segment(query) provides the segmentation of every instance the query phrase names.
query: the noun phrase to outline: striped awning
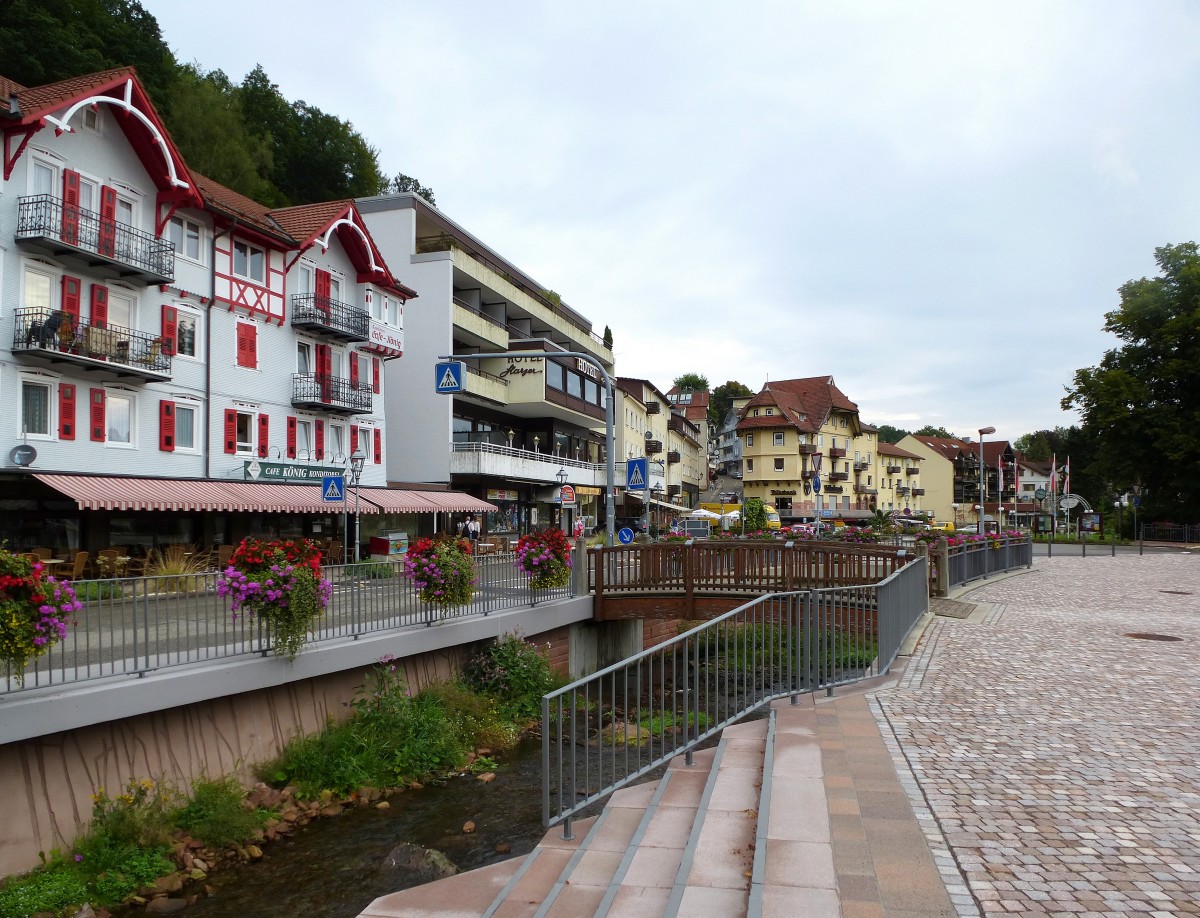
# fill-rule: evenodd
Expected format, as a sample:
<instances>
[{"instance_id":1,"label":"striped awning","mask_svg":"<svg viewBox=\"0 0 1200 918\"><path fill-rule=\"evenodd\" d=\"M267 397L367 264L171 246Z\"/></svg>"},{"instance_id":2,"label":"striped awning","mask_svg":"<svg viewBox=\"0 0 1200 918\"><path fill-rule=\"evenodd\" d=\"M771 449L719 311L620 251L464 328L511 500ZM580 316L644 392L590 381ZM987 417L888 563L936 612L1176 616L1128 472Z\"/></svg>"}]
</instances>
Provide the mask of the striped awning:
<instances>
[{"instance_id":1,"label":"striped awning","mask_svg":"<svg viewBox=\"0 0 1200 918\"><path fill-rule=\"evenodd\" d=\"M323 502L318 484L301 485L205 479L156 479L38 473L34 478L73 500L80 510L253 512L272 513L341 513L342 503ZM363 487L359 493L358 512L365 514L385 512L481 512L495 509L493 505L458 492L442 491L419 491ZM348 489L351 502L354 490Z\"/></svg>"}]
</instances>

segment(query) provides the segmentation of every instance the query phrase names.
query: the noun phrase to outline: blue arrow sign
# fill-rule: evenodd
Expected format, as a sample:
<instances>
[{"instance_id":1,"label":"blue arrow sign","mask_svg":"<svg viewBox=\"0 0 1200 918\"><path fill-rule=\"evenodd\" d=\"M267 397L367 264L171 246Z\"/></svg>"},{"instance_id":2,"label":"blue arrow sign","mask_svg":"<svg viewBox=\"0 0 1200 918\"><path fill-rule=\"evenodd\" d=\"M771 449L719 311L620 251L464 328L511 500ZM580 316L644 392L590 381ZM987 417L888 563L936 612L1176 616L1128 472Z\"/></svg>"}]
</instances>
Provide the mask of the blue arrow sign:
<instances>
[{"instance_id":1,"label":"blue arrow sign","mask_svg":"<svg viewBox=\"0 0 1200 918\"><path fill-rule=\"evenodd\" d=\"M326 502L343 502L345 493L344 486L344 476L339 474L324 476L322 480L322 499Z\"/></svg>"},{"instance_id":2,"label":"blue arrow sign","mask_svg":"<svg viewBox=\"0 0 1200 918\"><path fill-rule=\"evenodd\" d=\"M646 457L627 459L626 485L628 490L646 490L648 478L648 461Z\"/></svg>"},{"instance_id":3,"label":"blue arrow sign","mask_svg":"<svg viewBox=\"0 0 1200 918\"><path fill-rule=\"evenodd\" d=\"M439 362L435 366L435 392L442 394L458 393L464 391L465 364L460 361Z\"/></svg>"},{"instance_id":4,"label":"blue arrow sign","mask_svg":"<svg viewBox=\"0 0 1200 918\"><path fill-rule=\"evenodd\" d=\"M619 542L623 544L629 544L633 542L635 536L631 528L626 527L619 530L616 535Z\"/></svg>"},{"instance_id":5,"label":"blue arrow sign","mask_svg":"<svg viewBox=\"0 0 1200 918\"><path fill-rule=\"evenodd\" d=\"M820 495L821 489L821 483L819 477L814 477L812 484L813 492Z\"/></svg>"}]
</instances>

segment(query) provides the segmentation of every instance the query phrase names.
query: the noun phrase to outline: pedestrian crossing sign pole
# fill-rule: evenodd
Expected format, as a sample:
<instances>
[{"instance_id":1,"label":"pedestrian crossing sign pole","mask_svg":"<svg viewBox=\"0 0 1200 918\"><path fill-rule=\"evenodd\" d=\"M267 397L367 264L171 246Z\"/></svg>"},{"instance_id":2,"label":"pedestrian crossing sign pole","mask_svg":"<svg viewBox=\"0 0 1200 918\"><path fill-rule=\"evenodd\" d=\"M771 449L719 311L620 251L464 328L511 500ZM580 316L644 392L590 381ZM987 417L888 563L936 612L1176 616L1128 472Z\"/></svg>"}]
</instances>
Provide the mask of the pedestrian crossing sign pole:
<instances>
[{"instance_id":1,"label":"pedestrian crossing sign pole","mask_svg":"<svg viewBox=\"0 0 1200 918\"><path fill-rule=\"evenodd\" d=\"M461 361L438 362L435 366L435 391L440 394L451 394L464 392L465 364Z\"/></svg>"},{"instance_id":2,"label":"pedestrian crossing sign pole","mask_svg":"<svg viewBox=\"0 0 1200 918\"><path fill-rule=\"evenodd\" d=\"M339 474L324 476L322 480L322 501L332 503L339 503L343 502L345 494L344 481L344 476Z\"/></svg>"}]
</instances>

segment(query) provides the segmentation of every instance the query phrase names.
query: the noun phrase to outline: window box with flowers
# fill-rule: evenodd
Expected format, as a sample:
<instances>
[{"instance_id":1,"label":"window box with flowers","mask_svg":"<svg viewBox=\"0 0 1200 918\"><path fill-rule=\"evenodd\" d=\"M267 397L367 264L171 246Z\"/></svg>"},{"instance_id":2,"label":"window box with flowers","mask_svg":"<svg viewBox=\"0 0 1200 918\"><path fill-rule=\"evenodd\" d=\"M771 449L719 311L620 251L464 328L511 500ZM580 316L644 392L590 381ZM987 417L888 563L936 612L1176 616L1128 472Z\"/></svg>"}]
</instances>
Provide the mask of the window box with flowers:
<instances>
[{"instance_id":1,"label":"window box with flowers","mask_svg":"<svg viewBox=\"0 0 1200 918\"><path fill-rule=\"evenodd\" d=\"M10 676L20 685L23 681L23 672L29 662L46 653L66 635L68 626L73 623L72 615L82 608L70 583L44 574L43 564L0 548L0 658L7 664Z\"/></svg>"},{"instance_id":2,"label":"window box with flowers","mask_svg":"<svg viewBox=\"0 0 1200 918\"><path fill-rule=\"evenodd\" d=\"M326 609L333 586L321 573L321 551L309 540L261 540L243 539L233 554L227 567L218 577L217 594L230 597L233 614L256 615L265 625L277 651L293 660L307 641L309 627L313 619Z\"/></svg>"},{"instance_id":3,"label":"window box with flowers","mask_svg":"<svg viewBox=\"0 0 1200 918\"><path fill-rule=\"evenodd\" d=\"M518 540L515 552L515 566L522 572L530 576L530 588L535 589L547 589L565 586L569 583L572 563L571 546L565 533L560 530L551 528L525 535Z\"/></svg>"},{"instance_id":4,"label":"window box with flowers","mask_svg":"<svg viewBox=\"0 0 1200 918\"><path fill-rule=\"evenodd\" d=\"M409 546L404 563L404 572L417 588L419 597L425 603L444 608L465 605L471 602L477 582L476 570L470 543L464 538L420 538Z\"/></svg>"}]
</instances>

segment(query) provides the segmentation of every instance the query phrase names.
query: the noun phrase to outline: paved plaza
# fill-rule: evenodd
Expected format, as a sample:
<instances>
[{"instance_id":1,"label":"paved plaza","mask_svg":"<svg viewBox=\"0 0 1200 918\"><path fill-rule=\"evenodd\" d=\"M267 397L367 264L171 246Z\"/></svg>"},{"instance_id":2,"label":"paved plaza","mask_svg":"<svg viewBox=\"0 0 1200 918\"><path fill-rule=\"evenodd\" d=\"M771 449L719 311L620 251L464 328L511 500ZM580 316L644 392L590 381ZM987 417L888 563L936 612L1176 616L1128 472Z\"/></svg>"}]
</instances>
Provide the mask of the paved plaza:
<instances>
[{"instance_id":1,"label":"paved plaza","mask_svg":"<svg viewBox=\"0 0 1200 918\"><path fill-rule=\"evenodd\" d=\"M937 618L924 634L898 684L868 697L959 915L998 914L1200 916L1200 554L1174 553L1038 559L1032 571L972 589L959 597L978 606L967 619ZM1175 641L1138 638L1130 634L1180 638Z\"/></svg>"}]
</instances>

